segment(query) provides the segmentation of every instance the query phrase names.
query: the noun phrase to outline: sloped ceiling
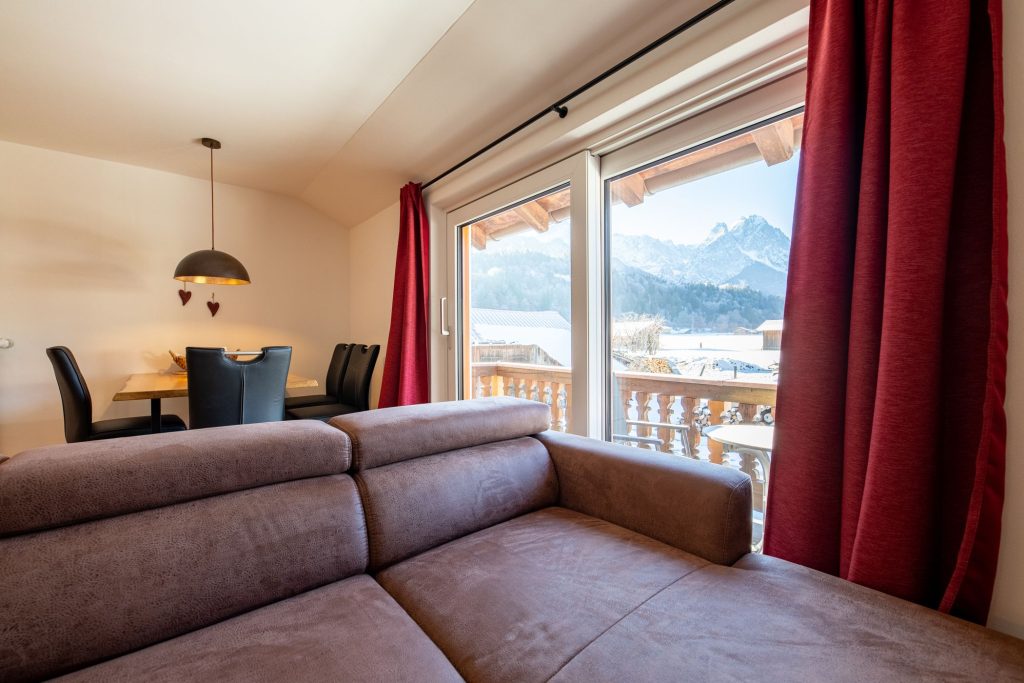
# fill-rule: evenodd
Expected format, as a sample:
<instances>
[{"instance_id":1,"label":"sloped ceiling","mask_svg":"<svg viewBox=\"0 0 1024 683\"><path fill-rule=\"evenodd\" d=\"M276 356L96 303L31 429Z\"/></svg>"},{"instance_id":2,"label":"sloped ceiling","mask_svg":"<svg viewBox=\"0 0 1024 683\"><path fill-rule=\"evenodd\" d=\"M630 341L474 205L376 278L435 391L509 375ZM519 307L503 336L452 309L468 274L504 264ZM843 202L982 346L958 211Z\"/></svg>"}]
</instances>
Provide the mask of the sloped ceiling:
<instances>
[{"instance_id":1,"label":"sloped ceiling","mask_svg":"<svg viewBox=\"0 0 1024 683\"><path fill-rule=\"evenodd\" d=\"M0 7L0 139L200 177L206 176L208 159L196 140L203 136L217 137L225 144L216 161L219 181L279 192L301 198L349 227L395 201L404 181L429 178L709 4L708 0L389 0L378 2L347 0L176 0L170 3L153 0L6 0Z\"/></svg>"}]
</instances>

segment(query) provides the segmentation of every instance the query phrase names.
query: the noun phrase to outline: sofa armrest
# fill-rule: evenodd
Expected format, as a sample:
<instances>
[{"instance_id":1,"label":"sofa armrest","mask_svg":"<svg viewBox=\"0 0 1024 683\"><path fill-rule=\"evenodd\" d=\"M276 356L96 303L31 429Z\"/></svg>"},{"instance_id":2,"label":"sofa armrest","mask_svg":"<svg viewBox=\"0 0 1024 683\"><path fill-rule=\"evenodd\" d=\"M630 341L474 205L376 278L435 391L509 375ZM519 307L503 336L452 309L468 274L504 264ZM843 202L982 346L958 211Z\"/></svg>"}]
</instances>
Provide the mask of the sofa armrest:
<instances>
[{"instance_id":1,"label":"sofa armrest","mask_svg":"<svg viewBox=\"0 0 1024 683\"><path fill-rule=\"evenodd\" d=\"M751 484L748 475L729 468L577 436L548 431L536 436L547 448L553 461L559 482L561 505L632 530L722 565L731 565L751 550Z\"/></svg>"}]
</instances>

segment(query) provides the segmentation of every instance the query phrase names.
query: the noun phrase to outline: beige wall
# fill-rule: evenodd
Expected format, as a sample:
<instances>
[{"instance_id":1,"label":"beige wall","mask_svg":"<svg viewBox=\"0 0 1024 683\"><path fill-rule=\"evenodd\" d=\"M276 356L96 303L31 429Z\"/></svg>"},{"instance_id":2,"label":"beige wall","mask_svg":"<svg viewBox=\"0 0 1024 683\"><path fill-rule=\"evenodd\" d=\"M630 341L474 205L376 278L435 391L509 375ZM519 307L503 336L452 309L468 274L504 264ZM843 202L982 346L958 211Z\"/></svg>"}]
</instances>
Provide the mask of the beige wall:
<instances>
[{"instance_id":1,"label":"beige wall","mask_svg":"<svg viewBox=\"0 0 1024 683\"><path fill-rule=\"evenodd\" d=\"M148 414L148 402L111 403L110 398L130 373L169 369L168 348L181 352L187 344L247 348L278 344L293 345L293 371L323 380L331 349L349 334L348 232L299 201L270 193L224 185L217 185L218 246L239 258L248 268L254 284L241 287L188 286L195 293L187 306L181 306L172 272L183 255L209 245L209 185L202 180L0 141L0 336L14 340L14 348L0 351L0 452L10 454L38 445L63 442L61 406L53 372L43 350L50 345L66 345L75 353L92 393L95 419ZM187 417L186 399L165 400L164 411ZM222 306L214 319L205 306L212 290Z\"/></svg>"},{"instance_id":2,"label":"beige wall","mask_svg":"<svg viewBox=\"0 0 1024 683\"><path fill-rule=\"evenodd\" d=\"M376 407L378 401L389 330L399 226L399 204L396 203L351 229L349 237L350 258L349 263L348 286L351 293L350 312L350 337L353 342L368 344L381 344L381 351L374 373L371 388L371 406Z\"/></svg>"},{"instance_id":3,"label":"beige wall","mask_svg":"<svg viewBox=\"0 0 1024 683\"><path fill-rule=\"evenodd\" d=\"M1004 2L1004 70L1006 126L1005 131L1009 196L1009 307L1010 315L1009 348L1006 406L1008 422L1005 505L1003 515L1002 541L995 590L989 624L995 628L1024 637L1024 532L1024 427L1019 419L1024 412L1024 82L1020 77L1024 70L1024 2Z\"/></svg>"}]
</instances>

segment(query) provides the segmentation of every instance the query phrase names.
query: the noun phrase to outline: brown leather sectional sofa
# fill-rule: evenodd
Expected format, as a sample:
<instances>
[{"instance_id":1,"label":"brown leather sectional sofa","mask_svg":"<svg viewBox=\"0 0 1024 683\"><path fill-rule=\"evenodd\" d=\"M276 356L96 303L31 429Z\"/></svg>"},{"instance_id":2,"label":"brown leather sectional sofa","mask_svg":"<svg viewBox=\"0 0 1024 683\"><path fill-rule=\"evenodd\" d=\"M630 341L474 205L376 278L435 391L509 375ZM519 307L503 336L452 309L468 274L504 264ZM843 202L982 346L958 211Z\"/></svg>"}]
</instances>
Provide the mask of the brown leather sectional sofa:
<instances>
[{"instance_id":1,"label":"brown leather sectional sofa","mask_svg":"<svg viewBox=\"0 0 1024 683\"><path fill-rule=\"evenodd\" d=\"M776 559L750 554L750 484L746 476L728 469L544 431L549 417L545 405L512 399L487 399L360 413L324 423L305 421L222 428L53 447L26 452L0 465L0 681L22 681L64 674L72 681L404 681L1024 680L1023 642Z\"/></svg>"}]
</instances>

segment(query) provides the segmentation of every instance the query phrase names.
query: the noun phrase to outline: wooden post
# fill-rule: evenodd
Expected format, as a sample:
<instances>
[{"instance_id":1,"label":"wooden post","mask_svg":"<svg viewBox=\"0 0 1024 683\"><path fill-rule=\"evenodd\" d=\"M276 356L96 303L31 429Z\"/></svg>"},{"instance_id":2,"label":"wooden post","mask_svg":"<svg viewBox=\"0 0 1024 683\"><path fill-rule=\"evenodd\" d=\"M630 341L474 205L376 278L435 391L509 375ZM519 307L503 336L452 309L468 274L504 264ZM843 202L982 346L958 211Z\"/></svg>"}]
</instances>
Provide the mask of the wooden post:
<instances>
[{"instance_id":1,"label":"wooden post","mask_svg":"<svg viewBox=\"0 0 1024 683\"><path fill-rule=\"evenodd\" d=\"M551 382L551 429L555 431L564 431L564 427L562 423L563 416L560 404L561 383L557 382Z\"/></svg>"},{"instance_id":2,"label":"wooden post","mask_svg":"<svg viewBox=\"0 0 1024 683\"><path fill-rule=\"evenodd\" d=\"M700 454L698 452L700 440L700 431L693 426L694 410L697 406L697 400L693 398L685 396L681 398L681 403L683 412L682 419L683 424L691 425L690 428L682 438L690 438L690 450L696 456Z\"/></svg>"},{"instance_id":3,"label":"wooden post","mask_svg":"<svg viewBox=\"0 0 1024 683\"><path fill-rule=\"evenodd\" d=\"M641 422L649 422L649 409L650 394L646 392L640 392L636 392L637 412L637 420ZM649 437L651 434L651 428L644 425L638 425L636 430L639 437Z\"/></svg>"},{"instance_id":4,"label":"wooden post","mask_svg":"<svg viewBox=\"0 0 1024 683\"><path fill-rule=\"evenodd\" d=\"M709 461L716 464L723 464L723 454L724 450L723 445L709 438L707 439L709 454ZM710 412L709 420L711 424L721 424L721 414L724 410L724 401L709 401L708 405Z\"/></svg>"},{"instance_id":5,"label":"wooden post","mask_svg":"<svg viewBox=\"0 0 1024 683\"><path fill-rule=\"evenodd\" d=\"M663 393L658 395L657 399L659 410L659 417L658 421L663 424L671 424L673 411L672 407L675 397ZM663 427L658 429L658 438L662 440L661 451L670 454L673 450L676 430Z\"/></svg>"},{"instance_id":6,"label":"wooden post","mask_svg":"<svg viewBox=\"0 0 1024 683\"><path fill-rule=\"evenodd\" d=\"M630 426L626 421L630 420L630 408L632 400L632 391L626 388L620 388L620 396L622 409L623 423L623 431L625 435L630 435Z\"/></svg>"}]
</instances>

